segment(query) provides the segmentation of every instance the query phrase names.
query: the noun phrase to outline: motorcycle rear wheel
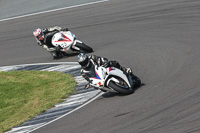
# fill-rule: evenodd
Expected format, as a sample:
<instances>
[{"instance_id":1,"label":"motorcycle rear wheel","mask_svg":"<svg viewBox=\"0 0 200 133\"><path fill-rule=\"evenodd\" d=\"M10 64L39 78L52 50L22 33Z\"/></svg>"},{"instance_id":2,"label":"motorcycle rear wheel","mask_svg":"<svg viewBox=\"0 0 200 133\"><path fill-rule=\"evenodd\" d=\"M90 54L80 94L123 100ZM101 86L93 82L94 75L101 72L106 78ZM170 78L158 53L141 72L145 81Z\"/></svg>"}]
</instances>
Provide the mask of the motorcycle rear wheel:
<instances>
[{"instance_id":1,"label":"motorcycle rear wheel","mask_svg":"<svg viewBox=\"0 0 200 133\"><path fill-rule=\"evenodd\" d=\"M120 86L115 83L114 81L110 81L108 85L108 87L109 87L120 93L125 94L130 94L134 92L132 88L128 88L122 87L120 84Z\"/></svg>"}]
</instances>

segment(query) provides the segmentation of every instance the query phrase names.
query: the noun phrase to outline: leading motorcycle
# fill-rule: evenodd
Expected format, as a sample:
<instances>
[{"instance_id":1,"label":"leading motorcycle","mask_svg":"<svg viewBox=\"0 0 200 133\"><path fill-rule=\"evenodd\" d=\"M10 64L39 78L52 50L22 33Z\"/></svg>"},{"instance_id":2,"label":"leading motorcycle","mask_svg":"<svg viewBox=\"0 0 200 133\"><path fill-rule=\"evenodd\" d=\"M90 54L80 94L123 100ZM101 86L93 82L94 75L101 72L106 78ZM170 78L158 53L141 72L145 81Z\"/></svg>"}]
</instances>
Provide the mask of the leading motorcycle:
<instances>
[{"instance_id":1,"label":"leading motorcycle","mask_svg":"<svg viewBox=\"0 0 200 133\"><path fill-rule=\"evenodd\" d=\"M79 40L77 38L71 31L61 31L57 33L52 37L52 41L51 41L53 46L58 47L60 48L60 52L65 55L67 53L72 52L76 53L85 52L93 52L93 49L89 46L86 45L86 44Z\"/></svg>"},{"instance_id":2,"label":"leading motorcycle","mask_svg":"<svg viewBox=\"0 0 200 133\"><path fill-rule=\"evenodd\" d=\"M135 88L140 86L141 84L141 79L136 76L132 74L128 73L126 74L121 70L117 68L113 67L109 67L105 68L106 67L94 65L90 70L88 74L89 80L89 86L87 87L91 86L95 88L96 89L100 89L101 91L108 92L116 92L124 94L129 94L133 93Z\"/></svg>"}]
</instances>

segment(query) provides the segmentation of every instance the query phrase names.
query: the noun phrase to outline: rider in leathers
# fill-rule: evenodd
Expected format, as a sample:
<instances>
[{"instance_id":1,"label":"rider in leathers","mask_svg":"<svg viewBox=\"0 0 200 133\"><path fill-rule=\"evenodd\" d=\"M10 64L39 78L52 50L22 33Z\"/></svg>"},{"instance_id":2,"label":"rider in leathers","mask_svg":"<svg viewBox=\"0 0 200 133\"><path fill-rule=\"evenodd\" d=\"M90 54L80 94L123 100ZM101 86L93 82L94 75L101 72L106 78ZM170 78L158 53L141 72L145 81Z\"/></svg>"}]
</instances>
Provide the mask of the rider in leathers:
<instances>
[{"instance_id":1,"label":"rider in leathers","mask_svg":"<svg viewBox=\"0 0 200 133\"><path fill-rule=\"evenodd\" d=\"M42 46L43 48L49 52L50 52L53 57L53 59L58 59L62 57L64 55L59 54L60 47L57 47L53 46L51 42L53 35L60 31L68 31L68 28L62 28L58 26L54 26L56 27L53 27L42 29L39 28L34 30L33 33L33 34L35 37L37 41L38 45Z\"/></svg>"},{"instance_id":2,"label":"rider in leathers","mask_svg":"<svg viewBox=\"0 0 200 133\"><path fill-rule=\"evenodd\" d=\"M90 83L91 81L89 80L88 73L90 72L90 68L94 65L102 66L107 67L115 67L121 70L127 75L128 75L128 73L132 74L132 76L134 76L132 72L131 68L127 68L123 67L116 61L108 61L108 59L106 58L94 55L88 56L84 53L80 53L78 56L78 62L81 66L82 67L81 71L81 75ZM87 90L90 87L88 83L85 87Z\"/></svg>"}]
</instances>

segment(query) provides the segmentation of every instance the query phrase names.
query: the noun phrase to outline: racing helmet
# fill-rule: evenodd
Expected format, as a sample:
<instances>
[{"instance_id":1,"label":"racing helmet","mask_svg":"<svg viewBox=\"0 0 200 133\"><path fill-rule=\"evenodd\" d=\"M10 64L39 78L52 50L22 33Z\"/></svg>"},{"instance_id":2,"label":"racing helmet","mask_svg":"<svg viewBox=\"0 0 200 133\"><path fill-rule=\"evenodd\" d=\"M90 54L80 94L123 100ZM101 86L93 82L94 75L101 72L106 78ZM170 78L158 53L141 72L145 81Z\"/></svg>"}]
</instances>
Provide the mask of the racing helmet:
<instances>
[{"instance_id":1,"label":"racing helmet","mask_svg":"<svg viewBox=\"0 0 200 133\"><path fill-rule=\"evenodd\" d=\"M44 38L44 34L40 28L38 28L33 31L33 35L39 40L43 40Z\"/></svg>"},{"instance_id":2,"label":"racing helmet","mask_svg":"<svg viewBox=\"0 0 200 133\"><path fill-rule=\"evenodd\" d=\"M78 63L84 68L86 68L90 66L90 61L88 57L85 53L80 53L77 58Z\"/></svg>"}]
</instances>

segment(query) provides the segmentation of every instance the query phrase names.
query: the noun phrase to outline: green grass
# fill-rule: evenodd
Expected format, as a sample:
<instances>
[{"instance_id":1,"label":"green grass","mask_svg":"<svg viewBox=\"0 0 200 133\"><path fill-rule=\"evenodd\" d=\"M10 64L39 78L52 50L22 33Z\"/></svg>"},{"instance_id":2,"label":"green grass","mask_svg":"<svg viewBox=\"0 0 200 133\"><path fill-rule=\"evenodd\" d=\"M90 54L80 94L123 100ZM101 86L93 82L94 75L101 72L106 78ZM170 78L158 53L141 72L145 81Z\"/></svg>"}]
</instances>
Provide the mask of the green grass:
<instances>
[{"instance_id":1,"label":"green grass","mask_svg":"<svg viewBox=\"0 0 200 133\"><path fill-rule=\"evenodd\" d=\"M11 128L21 124L25 121L30 119L39 114L46 111L49 108L53 107L55 104L64 101L61 99L67 98L71 94L75 93L76 82L73 77L69 74L58 72L36 71L13 71L9 72L0 72L0 132L4 132L10 130Z\"/></svg>"}]
</instances>

